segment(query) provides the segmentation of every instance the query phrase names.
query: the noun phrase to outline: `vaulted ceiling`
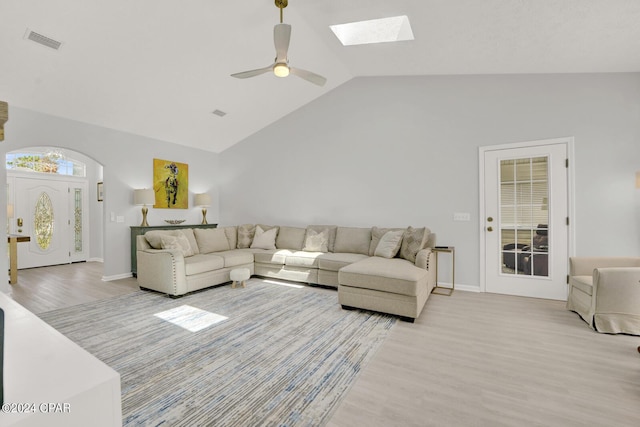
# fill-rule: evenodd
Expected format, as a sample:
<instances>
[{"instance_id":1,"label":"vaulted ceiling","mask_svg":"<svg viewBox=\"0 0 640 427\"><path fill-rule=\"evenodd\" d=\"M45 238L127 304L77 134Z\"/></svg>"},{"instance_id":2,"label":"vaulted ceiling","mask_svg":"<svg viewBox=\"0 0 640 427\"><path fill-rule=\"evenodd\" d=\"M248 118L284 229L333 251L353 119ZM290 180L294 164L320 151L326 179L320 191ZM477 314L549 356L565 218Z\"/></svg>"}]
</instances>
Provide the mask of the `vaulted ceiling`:
<instances>
[{"instance_id":1,"label":"vaulted ceiling","mask_svg":"<svg viewBox=\"0 0 640 427\"><path fill-rule=\"evenodd\" d=\"M319 73L329 79L323 88L295 77L281 78L268 74L245 80L233 79L230 74L269 65L275 56L272 27L279 22L279 11L272 0L109 0L0 0L0 99L23 108L215 152L223 150L354 77L451 74L629 72L640 71L640 0L290 0L283 19L293 27L289 52L290 65ZM415 41L343 47L328 25L399 15L408 15L415 35ZM57 51L24 38L28 29L64 43ZM216 109L228 113L223 118L211 113Z\"/></svg>"}]
</instances>

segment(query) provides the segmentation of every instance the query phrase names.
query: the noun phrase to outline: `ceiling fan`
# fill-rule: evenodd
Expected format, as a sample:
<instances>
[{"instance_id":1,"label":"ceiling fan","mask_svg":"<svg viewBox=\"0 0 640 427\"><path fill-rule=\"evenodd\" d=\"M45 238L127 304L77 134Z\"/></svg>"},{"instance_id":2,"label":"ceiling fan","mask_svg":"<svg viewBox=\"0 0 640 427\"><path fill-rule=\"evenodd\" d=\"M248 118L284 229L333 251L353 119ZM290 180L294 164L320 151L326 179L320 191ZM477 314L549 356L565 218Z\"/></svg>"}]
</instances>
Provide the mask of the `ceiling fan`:
<instances>
[{"instance_id":1,"label":"ceiling fan","mask_svg":"<svg viewBox=\"0 0 640 427\"><path fill-rule=\"evenodd\" d=\"M280 23L274 26L274 43L276 51L276 58L273 64L263 68L231 74L232 77L244 79L260 75L272 71L277 77L287 77L290 73L317 85L322 86L326 83L326 78L309 71L297 68L293 68L288 65L288 51L291 33L291 25L283 23L283 10L288 4L288 0L275 0L275 4L280 10Z\"/></svg>"}]
</instances>

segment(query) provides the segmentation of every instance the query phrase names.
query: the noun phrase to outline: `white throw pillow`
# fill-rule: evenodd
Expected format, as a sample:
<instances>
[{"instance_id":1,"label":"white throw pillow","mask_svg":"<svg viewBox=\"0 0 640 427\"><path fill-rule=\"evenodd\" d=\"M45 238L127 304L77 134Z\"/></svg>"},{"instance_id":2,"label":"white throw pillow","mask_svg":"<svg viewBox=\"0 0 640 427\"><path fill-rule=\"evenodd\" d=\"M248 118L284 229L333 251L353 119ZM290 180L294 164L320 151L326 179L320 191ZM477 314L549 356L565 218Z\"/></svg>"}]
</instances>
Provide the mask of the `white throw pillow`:
<instances>
[{"instance_id":1,"label":"white throw pillow","mask_svg":"<svg viewBox=\"0 0 640 427\"><path fill-rule=\"evenodd\" d=\"M384 234L380 240L373 255L386 258L391 258L395 257L399 250L401 246L403 237L405 230L399 230L397 231L389 231Z\"/></svg>"},{"instance_id":2,"label":"white throw pillow","mask_svg":"<svg viewBox=\"0 0 640 427\"><path fill-rule=\"evenodd\" d=\"M278 228L273 228L265 231L258 225L256 229L252 244L251 244L250 248L265 249L276 249L275 241L277 236Z\"/></svg>"},{"instance_id":3,"label":"white throw pillow","mask_svg":"<svg viewBox=\"0 0 640 427\"><path fill-rule=\"evenodd\" d=\"M307 229L303 251L316 252L328 252L329 238L329 229L327 228L319 232L311 228Z\"/></svg>"}]
</instances>

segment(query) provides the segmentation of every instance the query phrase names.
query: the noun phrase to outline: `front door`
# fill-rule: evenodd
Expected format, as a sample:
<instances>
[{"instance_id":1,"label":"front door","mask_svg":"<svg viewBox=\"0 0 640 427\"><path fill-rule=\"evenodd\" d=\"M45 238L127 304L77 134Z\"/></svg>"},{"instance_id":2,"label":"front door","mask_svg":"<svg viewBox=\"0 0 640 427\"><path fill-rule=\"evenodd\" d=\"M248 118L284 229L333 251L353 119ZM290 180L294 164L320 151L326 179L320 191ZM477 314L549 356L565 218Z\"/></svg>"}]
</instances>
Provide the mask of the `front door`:
<instances>
[{"instance_id":1,"label":"front door","mask_svg":"<svg viewBox=\"0 0 640 427\"><path fill-rule=\"evenodd\" d=\"M18 244L18 268L27 268L68 263L75 261L86 260L87 249L85 243L87 234L86 211L86 183L73 183L65 180L17 177L13 181L15 185L15 213L11 226L11 233L30 236L30 242Z\"/></svg>"},{"instance_id":2,"label":"front door","mask_svg":"<svg viewBox=\"0 0 640 427\"><path fill-rule=\"evenodd\" d=\"M484 210L484 254L485 290L488 292L560 300L567 300L566 280L568 260L568 192L567 161L568 143L555 140L548 144L540 143L530 146L502 149L491 149L484 151Z\"/></svg>"}]
</instances>

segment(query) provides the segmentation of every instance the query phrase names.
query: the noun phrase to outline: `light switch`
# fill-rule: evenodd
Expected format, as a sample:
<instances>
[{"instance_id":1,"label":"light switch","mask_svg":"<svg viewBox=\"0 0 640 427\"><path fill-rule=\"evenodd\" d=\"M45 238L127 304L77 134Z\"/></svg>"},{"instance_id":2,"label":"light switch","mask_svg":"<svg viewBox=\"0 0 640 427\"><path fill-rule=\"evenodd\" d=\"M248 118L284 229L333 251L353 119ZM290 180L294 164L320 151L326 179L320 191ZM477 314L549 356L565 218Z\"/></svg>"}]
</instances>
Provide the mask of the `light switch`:
<instances>
[{"instance_id":1,"label":"light switch","mask_svg":"<svg viewBox=\"0 0 640 427\"><path fill-rule=\"evenodd\" d=\"M453 220L456 221L470 221L470 213L463 213L457 212L453 214Z\"/></svg>"}]
</instances>

